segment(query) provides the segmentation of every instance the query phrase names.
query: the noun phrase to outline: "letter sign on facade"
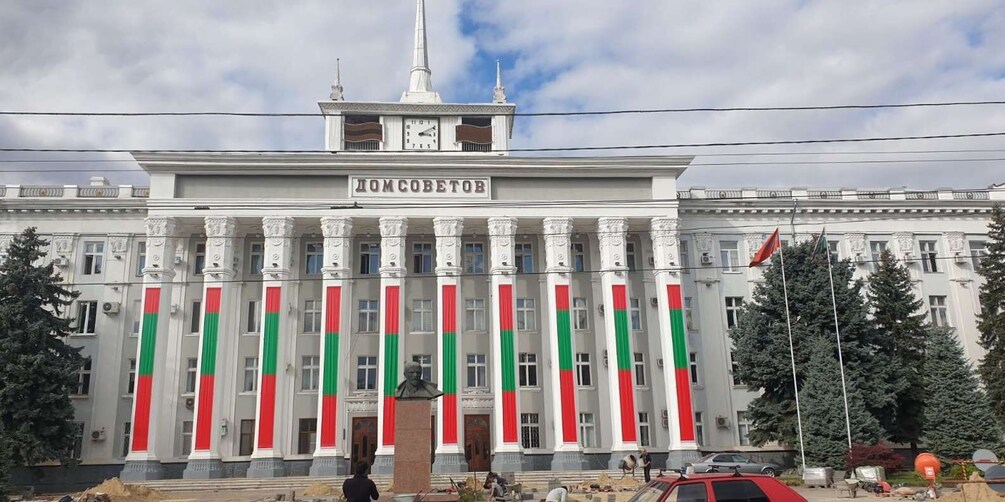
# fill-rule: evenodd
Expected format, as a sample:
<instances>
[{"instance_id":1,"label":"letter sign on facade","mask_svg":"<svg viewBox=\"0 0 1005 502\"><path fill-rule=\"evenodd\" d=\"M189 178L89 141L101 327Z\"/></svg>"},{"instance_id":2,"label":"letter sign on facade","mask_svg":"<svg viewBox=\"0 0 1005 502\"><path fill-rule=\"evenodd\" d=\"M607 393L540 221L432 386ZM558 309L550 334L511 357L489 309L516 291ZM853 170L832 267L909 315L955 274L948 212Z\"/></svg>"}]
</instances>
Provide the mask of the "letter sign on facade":
<instances>
[{"instance_id":1,"label":"letter sign on facade","mask_svg":"<svg viewBox=\"0 0 1005 502\"><path fill-rule=\"evenodd\" d=\"M349 180L350 198L427 198L450 199L490 199L490 178L484 178L387 177L372 177L350 176Z\"/></svg>"}]
</instances>

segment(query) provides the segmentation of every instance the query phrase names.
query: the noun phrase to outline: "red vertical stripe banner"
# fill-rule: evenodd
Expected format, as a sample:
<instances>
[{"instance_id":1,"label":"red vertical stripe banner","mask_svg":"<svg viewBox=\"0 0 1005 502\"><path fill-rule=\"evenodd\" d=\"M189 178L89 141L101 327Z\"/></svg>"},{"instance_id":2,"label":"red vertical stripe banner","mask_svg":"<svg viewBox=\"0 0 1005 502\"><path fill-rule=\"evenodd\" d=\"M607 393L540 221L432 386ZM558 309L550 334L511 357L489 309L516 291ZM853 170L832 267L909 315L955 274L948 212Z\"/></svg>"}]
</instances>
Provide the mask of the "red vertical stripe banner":
<instances>
[{"instance_id":1,"label":"red vertical stripe banner","mask_svg":"<svg viewBox=\"0 0 1005 502\"><path fill-rule=\"evenodd\" d=\"M147 452L149 439L152 396L154 360L156 353L156 345L161 289L157 287L148 287L145 291L138 366L135 397L135 408L132 426L132 452Z\"/></svg>"},{"instance_id":2,"label":"red vertical stripe banner","mask_svg":"<svg viewBox=\"0 0 1005 502\"><path fill-rule=\"evenodd\" d=\"M514 350L513 323L513 286L509 284L499 284L499 291L500 355L501 372L502 380L501 384L503 423L503 442L513 444L518 443L518 431L515 378L516 365Z\"/></svg>"},{"instance_id":3,"label":"red vertical stripe banner","mask_svg":"<svg viewBox=\"0 0 1005 502\"><path fill-rule=\"evenodd\" d=\"M337 444L338 386L340 362L339 344L340 340L341 306L341 286L330 286L326 288L325 319L325 332L323 337L324 369L324 376L321 388L320 447L325 448L335 448Z\"/></svg>"},{"instance_id":4,"label":"red vertical stripe banner","mask_svg":"<svg viewBox=\"0 0 1005 502\"><path fill-rule=\"evenodd\" d=\"M274 444L276 385L276 371L278 355L279 320L281 299L281 286L271 286L266 288L265 322L263 328L260 392L260 402L257 445L259 449L272 449Z\"/></svg>"},{"instance_id":5,"label":"red vertical stripe banner","mask_svg":"<svg viewBox=\"0 0 1005 502\"><path fill-rule=\"evenodd\" d=\"M622 441L628 443L637 441L635 416L632 354L630 344L628 319L626 286L622 284L617 284L612 286L616 348L619 387L618 394L620 400Z\"/></svg>"},{"instance_id":6,"label":"red vertical stripe banner","mask_svg":"<svg viewBox=\"0 0 1005 502\"><path fill-rule=\"evenodd\" d=\"M457 286L452 284L444 284L442 288L442 317L441 362L443 370L443 380L440 385L444 393L442 407L443 411L441 436L443 445L456 445L458 441L457 433L458 429L457 386L457 333L456 329L457 321Z\"/></svg>"},{"instance_id":7,"label":"red vertical stripe banner","mask_svg":"<svg viewBox=\"0 0 1005 502\"><path fill-rule=\"evenodd\" d=\"M677 402L678 424L680 435L682 441L695 441L695 432L689 371L688 366L686 330L683 308L682 292L680 284L668 284L667 289L669 307L671 335L671 345L674 364Z\"/></svg>"},{"instance_id":8,"label":"red vertical stripe banner","mask_svg":"<svg viewBox=\"0 0 1005 502\"><path fill-rule=\"evenodd\" d=\"M385 328L384 339L385 351L383 355L384 374L383 399L383 416L382 445L392 447L395 443L395 410L396 400L395 395L399 375L398 366L398 346L399 334L400 286L386 286L385 291Z\"/></svg>"}]
</instances>

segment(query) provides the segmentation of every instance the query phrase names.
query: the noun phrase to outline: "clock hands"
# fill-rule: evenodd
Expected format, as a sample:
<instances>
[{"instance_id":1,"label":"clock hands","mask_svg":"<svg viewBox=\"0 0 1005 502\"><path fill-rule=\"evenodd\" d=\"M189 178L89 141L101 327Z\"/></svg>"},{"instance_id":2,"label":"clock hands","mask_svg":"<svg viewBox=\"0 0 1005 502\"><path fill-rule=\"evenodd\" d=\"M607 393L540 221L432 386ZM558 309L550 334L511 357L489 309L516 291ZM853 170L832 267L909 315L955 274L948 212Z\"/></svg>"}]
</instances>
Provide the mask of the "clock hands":
<instances>
[{"instance_id":1,"label":"clock hands","mask_svg":"<svg viewBox=\"0 0 1005 502\"><path fill-rule=\"evenodd\" d=\"M436 127L434 126L435 127L430 127L430 128L418 133L418 136L425 136L429 135L430 131L435 131Z\"/></svg>"}]
</instances>

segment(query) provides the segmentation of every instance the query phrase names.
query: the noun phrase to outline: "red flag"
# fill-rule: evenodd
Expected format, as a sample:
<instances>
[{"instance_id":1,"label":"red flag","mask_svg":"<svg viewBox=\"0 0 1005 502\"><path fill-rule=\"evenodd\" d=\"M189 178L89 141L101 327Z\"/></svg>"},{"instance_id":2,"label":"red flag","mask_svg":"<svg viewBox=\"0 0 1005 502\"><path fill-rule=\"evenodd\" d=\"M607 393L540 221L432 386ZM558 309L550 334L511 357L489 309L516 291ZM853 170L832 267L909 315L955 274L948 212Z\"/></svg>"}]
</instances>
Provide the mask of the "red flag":
<instances>
[{"instance_id":1,"label":"red flag","mask_svg":"<svg viewBox=\"0 0 1005 502\"><path fill-rule=\"evenodd\" d=\"M780 245L779 231L777 227L776 230L771 235L763 244L751 261L748 266L751 267L757 266L769 259L775 250L779 249Z\"/></svg>"}]
</instances>

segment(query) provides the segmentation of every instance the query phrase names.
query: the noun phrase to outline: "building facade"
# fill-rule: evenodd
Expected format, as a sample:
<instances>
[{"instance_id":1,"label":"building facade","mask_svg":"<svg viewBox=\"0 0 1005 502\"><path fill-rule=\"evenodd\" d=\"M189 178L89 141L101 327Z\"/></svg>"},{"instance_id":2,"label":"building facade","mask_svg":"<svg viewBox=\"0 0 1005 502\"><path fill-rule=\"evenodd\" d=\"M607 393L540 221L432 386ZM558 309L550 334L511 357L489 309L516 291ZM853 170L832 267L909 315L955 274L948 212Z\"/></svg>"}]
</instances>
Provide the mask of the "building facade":
<instances>
[{"instance_id":1,"label":"building facade","mask_svg":"<svg viewBox=\"0 0 1005 502\"><path fill-rule=\"evenodd\" d=\"M643 446L674 467L704 451L782 451L749 446L745 410L755 395L733 379L729 327L761 278L761 269L745 266L769 233L781 226L784 238L803 242L826 226L835 256L852 260L861 278L870 273L881 249L891 249L909 268L934 323L954 326L973 362L983 355L976 342L977 266L992 201L1005 199L1000 186L978 191L882 189L677 189L692 157L518 157L507 155L515 112L498 77L491 104L444 104L432 87L427 60L423 5L418 1L412 76L400 103L345 102L338 80L324 103L326 154L137 153L133 156L150 177L150 187L114 186L97 177L87 186L0 186L0 253L15 233L33 225L51 241L48 251L67 286L82 293L67 313L78 321L70 340L88 358L75 395L82 465L118 470L127 479L344 474L350 461L368 461L376 473L393 470L395 390L405 361L417 361L444 392L432 415L435 472L606 469Z\"/></svg>"}]
</instances>

